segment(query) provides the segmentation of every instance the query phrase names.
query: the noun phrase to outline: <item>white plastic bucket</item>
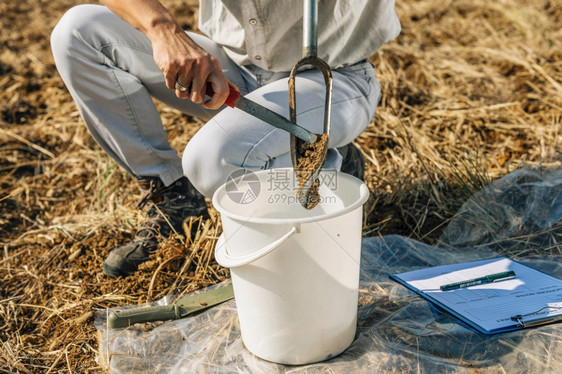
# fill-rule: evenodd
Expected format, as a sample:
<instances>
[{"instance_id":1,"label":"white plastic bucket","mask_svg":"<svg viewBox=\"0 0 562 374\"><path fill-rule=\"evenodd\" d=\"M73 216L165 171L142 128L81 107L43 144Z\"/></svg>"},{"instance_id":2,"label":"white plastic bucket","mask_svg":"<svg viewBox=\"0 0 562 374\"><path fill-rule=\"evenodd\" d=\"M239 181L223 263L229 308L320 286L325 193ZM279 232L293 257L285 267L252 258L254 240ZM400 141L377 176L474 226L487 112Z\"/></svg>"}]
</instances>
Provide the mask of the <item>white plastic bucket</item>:
<instances>
[{"instance_id":1,"label":"white plastic bucket","mask_svg":"<svg viewBox=\"0 0 562 374\"><path fill-rule=\"evenodd\" d=\"M322 361L343 352L353 341L356 330L362 220L362 207L369 195L368 189L363 182L349 175L332 171L324 171L319 174L321 203L312 210L305 210L295 198L296 182L292 168L247 173L229 181L218 189L213 197L213 204L220 213L223 227L215 252L218 263L230 268L243 342L248 349L257 356L269 361L285 364L302 364Z\"/></svg>"}]
</instances>

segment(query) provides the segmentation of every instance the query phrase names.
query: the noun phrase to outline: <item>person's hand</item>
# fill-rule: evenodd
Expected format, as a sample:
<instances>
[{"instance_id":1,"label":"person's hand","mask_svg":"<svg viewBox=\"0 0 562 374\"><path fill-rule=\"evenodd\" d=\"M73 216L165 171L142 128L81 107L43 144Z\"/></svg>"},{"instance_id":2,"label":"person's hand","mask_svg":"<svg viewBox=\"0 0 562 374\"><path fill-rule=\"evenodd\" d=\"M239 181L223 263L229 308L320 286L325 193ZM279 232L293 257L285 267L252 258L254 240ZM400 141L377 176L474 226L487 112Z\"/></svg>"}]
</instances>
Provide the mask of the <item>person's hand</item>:
<instances>
[{"instance_id":1,"label":"person's hand","mask_svg":"<svg viewBox=\"0 0 562 374\"><path fill-rule=\"evenodd\" d=\"M218 109L225 101L229 93L229 82L225 77L217 60L199 46L182 31L173 34L164 39L153 40L154 58L165 77L167 87L176 91L177 98L187 98L196 103L201 103L205 108ZM213 96L203 103L208 84L212 88Z\"/></svg>"},{"instance_id":2,"label":"person's hand","mask_svg":"<svg viewBox=\"0 0 562 374\"><path fill-rule=\"evenodd\" d=\"M201 103L205 107L211 109L218 109L227 99L229 92L229 83L225 77L217 60L200 47L186 34L170 11L158 0L101 0L105 5L127 22L145 34L151 40L155 62L162 71L168 88L176 90L176 95L180 98L188 98L196 103ZM208 85L213 89L209 91L214 93L210 99L203 103Z\"/></svg>"}]
</instances>

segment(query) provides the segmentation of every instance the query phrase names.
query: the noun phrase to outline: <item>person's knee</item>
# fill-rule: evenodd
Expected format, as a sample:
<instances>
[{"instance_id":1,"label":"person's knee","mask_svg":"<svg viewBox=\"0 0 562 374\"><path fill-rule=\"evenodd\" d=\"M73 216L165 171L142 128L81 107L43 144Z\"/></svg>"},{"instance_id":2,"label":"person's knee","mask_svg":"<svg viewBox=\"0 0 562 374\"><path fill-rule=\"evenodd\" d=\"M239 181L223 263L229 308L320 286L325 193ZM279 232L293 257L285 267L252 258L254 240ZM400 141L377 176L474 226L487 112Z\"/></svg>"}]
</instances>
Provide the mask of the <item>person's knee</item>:
<instances>
[{"instance_id":1,"label":"person's knee","mask_svg":"<svg viewBox=\"0 0 562 374\"><path fill-rule=\"evenodd\" d=\"M50 41L53 49L59 49L64 47L71 37L75 36L76 32L85 22L91 14L91 10L92 5L77 5L66 11L52 31Z\"/></svg>"},{"instance_id":2,"label":"person's knee","mask_svg":"<svg viewBox=\"0 0 562 374\"><path fill-rule=\"evenodd\" d=\"M226 131L227 126L219 126L219 119L213 118L190 140L185 149L182 158L183 173L200 192L207 197L211 198L215 191L226 182L229 176L240 169L257 170L265 168L269 161L267 154L250 139L235 136L235 130L229 127L230 131ZM229 117L230 122L237 119ZM223 111L218 116L223 116Z\"/></svg>"},{"instance_id":3,"label":"person's knee","mask_svg":"<svg viewBox=\"0 0 562 374\"><path fill-rule=\"evenodd\" d=\"M226 167L225 153L218 142L204 142L199 139L195 141L192 139L185 148L182 158L182 165L184 174L196 188L200 192L207 197L211 198L215 190L224 182L226 177L224 174Z\"/></svg>"},{"instance_id":4,"label":"person's knee","mask_svg":"<svg viewBox=\"0 0 562 374\"><path fill-rule=\"evenodd\" d=\"M76 43L89 43L89 35L98 30L103 30L103 19L108 15L112 14L106 7L98 5L82 4L73 7L66 11L52 31L50 39L51 48L55 57L62 57L70 55Z\"/></svg>"}]
</instances>

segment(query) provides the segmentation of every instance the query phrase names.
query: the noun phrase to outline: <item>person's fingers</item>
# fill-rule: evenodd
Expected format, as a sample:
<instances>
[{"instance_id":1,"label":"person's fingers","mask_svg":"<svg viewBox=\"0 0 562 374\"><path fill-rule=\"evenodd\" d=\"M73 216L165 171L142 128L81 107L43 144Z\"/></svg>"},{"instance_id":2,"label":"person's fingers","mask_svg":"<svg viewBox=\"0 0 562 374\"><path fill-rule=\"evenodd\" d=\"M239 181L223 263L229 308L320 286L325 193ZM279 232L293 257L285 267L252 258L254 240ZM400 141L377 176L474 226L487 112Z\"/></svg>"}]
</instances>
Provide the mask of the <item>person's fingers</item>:
<instances>
[{"instance_id":1,"label":"person's fingers","mask_svg":"<svg viewBox=\"0 0 562 374\"><path fill-rule=\"evenodd\" d=\"M193 78L191 82L190 93L189 98L196 103L203 103L206 92L206 87L212 76L218 73L218 74L222 75L222 71L219 63L215 58L207 53L202 54L193 67L194 69Z\"/></svg>"},{"instance_id":2,"label":"person's fingers","mask_svg":"<svg viewBox=\"0 0 562 374\"><path fill-rule=\"evenodd\" d=\"M210 109L219 109L225 102L229 95L230 87L239 92L239 89L233 84L226 80L226 78L220 74L220 76L214 75L210 75L207 84L211 86L212 95L211 98L203 103L203 107Z\"/></svg>"},{"instance_id":3,"label":"person's fingers","mask_svg":"<svg viewBox=\"0 0 562 374\"><path fill-rule=\"evenodd\" d=\"M159 49L155 49L155 59L164 76L167 88L174 90L177 97L181 99L188 98L195 103L200 104L209 109L219 109L228 97L229 93L229 82L225 78L218 60L203 50L197 47L189 50L185 50L185 53L174 53L172 49L166 44L161 44ZM207 91L207 85L211 88L213 94L210 99L204 102Z\"/></svg>"},{"instance_id":4,"label":"person's fingers","mask_svg":"<svg viewBox=\"0 0 562 374\"><path fill-rule=\"evenodd\" d=\"M166 85L168 89L176 89L176 85L178 70L177 64L175 64L167 62L160 62L158 65L164 76Z\"/></svg>"},{"instance_id":5,"label":"person's fingers","mask_svg":"<svg viewBox=\"0 0 562 374\"><path fill-rule=\"evenodd\" d=\"M191 83L190 91L189 96L190 100L196 103L202 103L205 96L205 92L207 76L201 76L201 72L200 74L195 75Z\"/></svg>"}]
</instances>

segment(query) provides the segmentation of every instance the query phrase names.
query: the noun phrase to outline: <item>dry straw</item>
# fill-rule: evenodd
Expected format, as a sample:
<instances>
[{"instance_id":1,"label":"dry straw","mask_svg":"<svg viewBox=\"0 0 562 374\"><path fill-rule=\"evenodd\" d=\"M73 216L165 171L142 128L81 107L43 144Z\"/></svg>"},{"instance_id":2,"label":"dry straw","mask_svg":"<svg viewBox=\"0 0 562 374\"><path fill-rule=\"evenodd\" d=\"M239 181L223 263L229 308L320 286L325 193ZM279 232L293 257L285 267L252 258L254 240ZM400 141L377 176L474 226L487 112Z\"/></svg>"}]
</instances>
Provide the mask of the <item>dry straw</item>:
<instances>
[{"instance_id":1,"label":"dry straw","mask_svg":"<svg viewBox=\"0 0 562 374\"><path fill-rule=\"evenodd\" d=\"M206 222L197 222L199 235L194 241L186 241L183 232L165 241L150 263L144 264L136 277L114 280L101 275L101 263L111 248L128 241L143 216L133 208L141 195L132 179L103 154L88 134L55 69L48 44L50 31L64 11L77 2L68 0L53 1L29 0L1 3L0 98L0 372L33 373L76 373L103 372L96 360L97 344L92 314L93 309L146 302L170 294L179 295L227 278L229 273L214 262L212 249L221 230L218 216ZM365 235L402 234L431 244L467 196L485 184L524 165L560 167L562 156L562 10L554 0L397 1L397 9L404 28L401 36L372 56L382 91L381 104L369 128L356 140L367 159L366 181L373 193L366 210ZM171 143L179 151L203 123L159 105ZM196 29L196 1L167 0L185 27Z\"/></svg>"}]
</instances>

